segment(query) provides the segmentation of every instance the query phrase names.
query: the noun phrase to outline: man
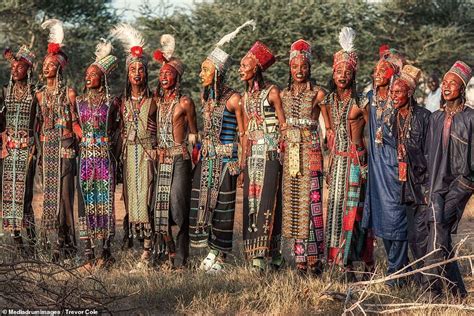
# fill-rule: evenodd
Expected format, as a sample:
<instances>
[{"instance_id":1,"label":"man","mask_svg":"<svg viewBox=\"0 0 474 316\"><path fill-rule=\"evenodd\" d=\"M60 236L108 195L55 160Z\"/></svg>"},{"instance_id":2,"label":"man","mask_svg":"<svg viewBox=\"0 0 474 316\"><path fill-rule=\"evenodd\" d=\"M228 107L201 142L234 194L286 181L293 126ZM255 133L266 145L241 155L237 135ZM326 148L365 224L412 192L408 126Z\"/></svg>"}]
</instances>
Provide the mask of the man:
<instances>
[{"instance_id":1,"label":"man","mask_svg":"<svg viewBox=\"0 0 474 316\"><path fill-rule=\"evenodd\" d=\"M425 108L431 112L435 112L436 111L440 108L441 100L441 90L439 84L439 78L437 74L436 73L432 73L429 77L427 83L429 90L430 90L425 100Z\"/></svg>"},{"instance_id":2,"label":"man","mask_svg":"<svg viewBox=\"0 0 474 316\"><path fill-rule=\"evenodd\" d=\"M429 229L430 234L427 253L438 250L427 259L425 264L428 266L453 257L455 254L453 250L451 234L455 234L467 202L474 192L474 110L465 104L465 89L472 76L472 69L462 61L456 61L449 71L445 74L441 86L444 103L440 109L431 115L430 124L427 136L428 149L427 154L430 190L430 200L428 209ZM428 271L431 275L427 277L428 294L433 298L440 296L442 291L442 279L433 275L445 276L450 282L448 287L453 295L463 298L468 296L458 264L455 261Z\"/></svg>"},{"instance_id":3,"label":"man","mask_svg":"<svg viewBox=\"0 0 474 316\"><path fill-rule=\"evenodd\" d=\"M165 34L161 38L163 53L155 52L154 56L162 65L159 75L159 87L156 97L157 109L157 127L158 167L157 182L155 192L155 230L159 238L167 244L169 254L174 268L184 268L189 254L189 215L191 188L191 171L192 165L188 148L188 142L192 147L196 143L198 135L194 102L191 98L181 94L180 84L184 71L184 66L180 60L173 56L174 48L174 39L171 35ZM176 243L173 239L171 228L173 224L178 226L176 237Z\"/></svg>"},{"instance_id":4,"label":"man","mask_svg":"<svg viewBox=\"0 0 474 316\"><path fill-rule=\"evenodd\" d=\"M12 232L15 243L21 255L33 255L36 240L35 221L32 204L36 157L37 150L34 131L36 127L37 102L34 91L35 87L32 83L32 70L35 56L26 46L22 46L15 55L9 48L5 50L4 55L11 65L11 73L9 85L4 88L0 113L2 121L2 132L5 132L5 146L7 155L3 158L0 166L2 194L1 199L0 217L3 221L2 227L6 231ZM25 227L28 242L26 248L21 233Z\"/></svg>"},{"instance_id":5,"label":"man","mask_svg":"<svg viewBox=\"0 0 474 316\"><path fill-rule=\"evenodd\" d=\"M245 135L243 141L248 142L246 150L246 165L244 173L243 222L244 251L247 258L252 260L252 268L259 272L266 268L266 257L272 256L272 266L276 268L280 267L282 263L282 257L280 251L281 229L281 193L280 189L281 175L281 167L279 153L280 133L287 129L279 89L275 86L266 84L263 77L263 72L275 62L275 58L267 46L257 41L242 59L240 65L240 79L245 82L246 88L243 99L245 113L244 118Z\"/></svg>"},{"instance_id":6,"label":"man","mask_svg":"<svg viewBox=\"0 0 474 316\"><path fill-rule=\"evenodd\" d=\"M53 260L58 261L62 253L69 257L76 253L76 246L73 211L74 197L74 177L76 173L76 151L77 139L82 138L82 132L77 119L76 104L76 92L72 89L64 86L63 72L68 60L67 56L61 48L63 37L62 22L52 19L43 23L41 27L50 29L48 52L43 63L43 75L46 80L46 85L35 94L40 106L40 133L43 176L44 198L42 220L42 228L47 231L56 230L58 234L58 239L53 255Z\"/></svg>"},{"instance_id":7,"label":"man","mask_svg":"<svg viewBox=\"0 0 474 316\"><path fill-rule=\"evenodd\" d=\"M425 255L428 241L428 229L426 219L426 199L428 188L428 180L427 163L424 153L427 147L426 142L426 136L431 112L417 105L413 95L421 73L420 69L406 64L402 70L399 77L394 80L390 93L393 106L396 111L393 132L397 138L398 177L401 184L401 203L406 205L407 217L407 238L414 260L420 259ZM422 261L416 267L423 266Z\"/></svg>"},{"instance_id":8,"label":"man","mask_svg":"<svg viewBox=\"0 0 474 316\"><path fill-rule=\"evenodd\" d=\"M217 273L223 270L226 256L232 251L235 205L236 200L237 180L241 164L238 158L238 131L240 131L240 141L244 133L243 114L240 95L225 84L226 73L230 67L231 59L229 55L219 47L225 43L221 40L202 63L200 77L204 89L202 95L202 111L204 126L201 143L200 160L197 164L194 172L193 187L191 198L190 229L191 247L210 247L210 252L200 264L200 269L212 273ZM238 28L237 32L246 25L254 25L254 21L248 21ZM236 35L235 31L229 34Z\"/></svg>"},{"instance_id":9,"label":"man","mask_svg":"<svg viewBox=\"0 0 474 316\"><path fill-rule=\"evenodd\" d=\"M115 182L115 167L114 163L118 157L114 157L115 136L119 131L118 121L119 99L110 97L107 78L117 66L117 58L110 54L113 46L108 42L101 42L97 45L96 54L96 60L87 68L85 76L85 93L77 98L78 117L83 133L80 145L78 198L79 232L80 238L85 244L85 250L86 268L101 267L113 263L111 247L112 241L115 235L115 213L114 204ZM102 248L101 255L96 261L96 254L94 248L98 242Z\"/></svg>"},{"instance_id":10,"label":"man","mask_svg":"<svg viewBox=\"0 0 474 316\"><path fill-rule=\"evenodd\" d=\"M120 40L127 56L126 60L127 82L125 95L122 99L120 113L121 121L123 172L123 191L126 213L124 220L125 241L129 247L133 246L133 236L143 241L143 251L140 261L136 267L140 268L145 267L149 264L152 252L154 232L153 227L153 209L152 205L153 193L156 137L156 105L148 86L148 66L147 59L143 53L144 39L139 32L127 24L120 24L112 30L112 36Z\"/></svg>"},{"instance_id":11,"label":"man","mask_svg":"<svg viewBox=\"0 0 474 316\"><path fill-rule=\"evenodd\" d=\"M367 95L370 104L369 113L369 180L364 212L364 221L365 227L373 227L376 236L382 238L388 261L387 274L392 274L405 266L408 262L407 220L406 211L406 205L401 202L402 186L399 176L397 142L396 136L393 131L395 117L390 95L390 88L393 81L393 76L399 73L403 66L403 60L397 51L386 46L382 46L379 51L380 57L374 71L374 88ZM398 283L394 281L386 283L391 287Z\"/></svg>"},{"instance_id":12,"label":"man","mask_svg":"<svg viewBox=\"0 0 474 316\"><path fill-rule=\"evenodd\" d=\"M309 43L301 39L292 44L290 50L290 79L288 87L280 93L288 127L284 153L283 174L283 237L295 239L293 250L298 271L303 274L308 273L316 274L321 272L321 260L324 255L324 236L322 199L323 187L323 156L321 150L318 119L321 110L326 121L327 117L326 108L320 105L325 96L323 89L315 85L310 81L311 73L311 47Z\"/></svg>"},{"instance_id":13,"label":"man","mask_svg":"<svg viewBox=\"0 0 474 316\"><path fill-rule=\"evenodd\" d=\"M324 102L329 114L329 123L326 129L328 137L328 146L331 152L330 156L328 181L329 187L326 232L327 262L344 265L344 277L348 282L357 281L352 265L356 261L365 261L366 271L372 270L373 262L373 240L366 230L361 227L362 208L365 194L366 170L367 166L366 157L366 151L363 140L363 133L366 122L366 100L360 98L356 93L356 85L357 55L353 48L353 41L355 37L355 30L344 26L339 36L342 49L334 54L332 78L330 82L330 90Z\"/></svg>"}]
</instances>

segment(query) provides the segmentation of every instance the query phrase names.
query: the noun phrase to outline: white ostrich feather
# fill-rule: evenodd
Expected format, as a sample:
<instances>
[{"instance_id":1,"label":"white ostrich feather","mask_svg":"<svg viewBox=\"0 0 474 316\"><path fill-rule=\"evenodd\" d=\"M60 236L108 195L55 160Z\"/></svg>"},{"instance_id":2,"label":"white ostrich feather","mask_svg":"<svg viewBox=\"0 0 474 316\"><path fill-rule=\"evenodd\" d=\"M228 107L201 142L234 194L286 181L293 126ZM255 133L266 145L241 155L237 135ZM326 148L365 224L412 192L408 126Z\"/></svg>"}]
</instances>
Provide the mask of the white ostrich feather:
<instances>
[{"instance_id":1,"label":"white ostrich feather","mask_svg":"<svg viewBox=\"0 0 474 316\"><path fill-rule=\"evenodd\" d=\"M49 32L48 42L51 43L55 43L60 45L61 46L64 39L64 34L63 25L62 21L55 19L49 19L42 23L41 27L44 29L49 29L50 34Z\"/></svg>"},{"instance_id":2,"label":"white ostrich feather","mask_svg":"<svg viewBox=\"0 0 474 316\"><path fill-rule=\"evenodd\" d=\"M172 35L168 34L163 34L160 38L160 46L161 44L163 54L168 61L171 57L172 57L175 50L175 39Z\"/></svg>"},{"instance_id":3,"label":"white ostrich feather","mask_svg":"<svg viewBox=\"0 0 474 316\"><path fill-rule=\"evenodd\" d=\"M356 33L352 28L348 27L343 27L339 35L339 42L343 50L347 52L352 52L354 49L354 41L356 34Z\"/></svg>"},{"instance_id":4,"label":"white ostrich feather","mask_svg":"<svg viewBox=\"0 0 474 316\"><path fill-rule=\"evenodd\" d=\"M254 20L253 19L247 21L243 24L234 30L233 32L229 33L223 37L221 39L216 45L218 47L220 47L225 44L233 40L240 31L243 28L247 26L252 26L253 28L253 30L255 30L256 24Z\"/></svg>"},{"instance_id":5,"label":"white ostrich feather","mask_svg":"<svg viewBox=\"0 0 474 316\"><path fill-rule=\"evenodd\" d=\"M101 38L99 43L96 46L95 54L96 58L96 61L98 61L109 55L111 55L110 54L112 50L112 45L110 42L103 38Z\"/></svg>"},{"instance_id":6,"label":"white ostrich feather","mask_svg":"<svg viewBox=\"0 0 474 316\"><path fill-rule=\"evenodd\" d=\"M141 33L129 24L124 23L120 23L111 30L111 36L120 41L126 53L129 53L132 47L137 46L143 47L145 45L145 41Z\"/></svg>"}]
</instances>

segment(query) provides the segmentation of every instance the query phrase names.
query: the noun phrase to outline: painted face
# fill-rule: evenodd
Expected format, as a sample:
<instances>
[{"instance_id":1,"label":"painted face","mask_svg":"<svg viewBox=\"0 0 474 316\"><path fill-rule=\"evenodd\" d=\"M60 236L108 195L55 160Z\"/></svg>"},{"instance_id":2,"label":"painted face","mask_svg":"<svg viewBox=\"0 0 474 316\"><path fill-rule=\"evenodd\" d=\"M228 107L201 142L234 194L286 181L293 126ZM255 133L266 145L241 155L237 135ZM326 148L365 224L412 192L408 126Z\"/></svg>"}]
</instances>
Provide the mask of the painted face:
<instances>
[{"instance_id":1,"label":"painted face","mask_svg":"<svg viewBox=\"0 0 474 316\"><path fill-rule=\"evenodd\" d=\"M43 74L45 78L53 78L56 76L58 69L60 66L59 62L53 56L49 56L44 60L43 65Z\"/></svg>"},{"instance_id":2,"label":"painted face","mask_svg":"<svg viewBox=\"0 0 474 316\"><path fill-rule=\"evenodd\" d=\"M401 80L397 79L394 83L391 89L391 99L393 100L393 104L396 109L398 109L404 106L408 103L410 95L410 90L408 86Z\"/></svg>"},{"instance_id":3,"label":"painted face","mask_svg":"<svg viewBox=\"0 0 474 316\"><path fill-rule=\"evenodd\" d=\"M343 89L345 89L350 86L353 76L354 70L345 63L339 63L336 67L333 73L333 78L334 82L338 88Z\"/></svg>"},{"instance_id":4,"label":"painted face","mask_svg":"<svg viewBox=\"0 0 474 316\"><path fill-rule=\"evenodd\" d=\"M460 97L464 85L461 79L456 75L452 73L447 73L444 77L441 86L443 96L446 101L452 101Z\"/></svg>"},{"instance_id":5,"label":"painted face","mask_svg":"<svg viewBox=\"0 0 474 316\"><path fill-rule=\"evenodd\" d=\"M254 77L257 70L257 62L254 58L247 56L248 57L244 57L241 61L239 70L240 78L242 81L246 81L250 80Z\"/></svg>"},{"instance_id":6,"label":"painted face","mask_svg":"<svg viewBox=\"0 0 474 316\"><path fill-rule=\"evenodd\" d=\"M428 80L427 84L429 89L433 92L434 92L438 89L439 85L439 81L438 78L430 77Z\"/></svg>"},{"instance_id":7,"label":"painted face","mask_svg":"<svg viewBox=\"0 0 474 316\"><path fill-rule=\"evenodd\" d=\"M394 69L392 65L388 62L384 60L381 60L377 65L374 72L374 82L376 87L379 87L386 86L390 83L390 79L391 77L394 73Z\"/></svg>"},{"instance_id":8,"label":"painted face","mask_svg":"<svg viewBox=\"0 0 474 316\"><path fill-rule=\"evenodd\" d=\"M161 67L159 75L159 83L164 90L169 90L174 88L176 84L177 80L178 73L177 73L176 69L171 66L167 64L165 64Z\"/></svg>"},{"instance_id":9,"label":"painted face","mask_svg":"<svg viewBox=\"0 0 474 316\"><path fill-rule=\"evenodd\" d=\"M20 59L21 60L15 61L14 60L11 66L11 73L13 81L21 81L27 78L28 72L29 67L30 67L28 63Z\"/></svg>"},{"instance_id":10,"label":"painted face","mask_svg":"<svg viewBox=\"0 0 474 316\"><path fill-rule=\"evenodd\" d=\"M140 62L136 61L136 62L131 63L128 69L128 79L131 85L137 86L141 86L146 84L145 80L146 78L146 70L144 65Z\"/></svg>"},{"instance_id":11,"label":"painted face","mask_svg":"<svg viewBox=\"0 0 474 316\"><path fill-rule=\"evenodd\" d=\"M86 83L86 87L89 89L96 89L100 87L102 82L102 72L96 65L93 65L89 66L86 72L85 79Z\"/></svg>"},{"instance_id":12,"label":"painted face","mask_svg":"<svg viewBox=\"0 0 474 316\"><path fill-rule=\"evenodd\" d=\"M305 57L301 56L303 55L298 55L298 56L292 59L290 63L290 70L292 78L295 82L300 83L306 82L309 78L310 70L309 64Z\"/></svg>"},{"instance_id":13,"label":"painted face","mask_svg":"<svg viewBox=\"0 0 474 316\"><path fill-rule=\"evenodd\" d=\"M202 86L206 87L211 85L212 84L216 69L215 65L209 60L207 59L202 63L201 68L200 77Z\"/></svg>"}]
</instances>

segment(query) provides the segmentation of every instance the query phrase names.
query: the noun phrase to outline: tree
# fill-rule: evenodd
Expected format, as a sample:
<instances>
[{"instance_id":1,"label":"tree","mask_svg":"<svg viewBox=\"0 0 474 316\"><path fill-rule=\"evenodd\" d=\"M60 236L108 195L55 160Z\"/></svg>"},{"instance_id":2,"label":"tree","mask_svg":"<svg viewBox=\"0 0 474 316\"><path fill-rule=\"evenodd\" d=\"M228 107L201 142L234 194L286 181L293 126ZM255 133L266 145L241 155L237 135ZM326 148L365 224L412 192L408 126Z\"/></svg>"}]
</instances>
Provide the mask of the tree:
<instances>
[{"instance_id":1,"label":"tree","mask_svg":"<svg viewBox=\"0 0 474 316\"><path fill-rule=\"evenodd\" d=\"M23 1L7 0L0 3L0 35L6 46L10 46L15 50L20 46L25 44L29 46L37 56L36 71L40 75L43 56L46 54L48 31L41 29L40 25L45 19L56 18L63 21L65 30L64 50L69 55L69 62L66 69L66 76L69 85L78 88L83 86L83 75L87 66L94 61L94 50L99 38L106 37L111 27L120 20L115 13L109 6L110 0L80 0L76 1L70 0L65 1L55 0L27 0ZM2 82L6 83L9 75L9 70L7 62L2 60L0 64Z\"/></svg>"}]
</instances>

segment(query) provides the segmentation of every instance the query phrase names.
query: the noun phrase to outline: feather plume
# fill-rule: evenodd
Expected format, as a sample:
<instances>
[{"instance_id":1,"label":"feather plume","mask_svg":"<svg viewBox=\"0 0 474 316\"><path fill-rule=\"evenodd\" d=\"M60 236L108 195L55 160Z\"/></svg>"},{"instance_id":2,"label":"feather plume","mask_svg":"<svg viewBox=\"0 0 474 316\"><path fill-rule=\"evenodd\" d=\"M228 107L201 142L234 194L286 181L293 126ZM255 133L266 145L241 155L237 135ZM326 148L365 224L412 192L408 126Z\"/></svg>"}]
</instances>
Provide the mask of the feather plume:
<instances>
[{"instance_id":1,"label":"feather plume","mask_svg":"<svg viewBox=\"0 0 474 316\"><path fill-rule=\"evenodd\" d=\"M42 23L41 27L44 29L49 29L50 34L49 32L48 42L50 43L57 44L61 46L64 39L64 35L63 24L60 20L54 19L49 19Z\"/></svg>"},{"instance_id":2,"label":"feather plume","mask_svg":"<svg viewBox=\"0 0 474 316\"><path fill-rule=\"evenodd\" d=\"M168 34L163 34L160 38L160 44L162 48L161 50L165 58L168 60L172 57L175 49L175 39L172 35Z\"/></svg>"},{"instance_id":3,"label":"feather plume","mask_svg":"<svg viewBox=\"0 0 474 316\"><path fill-rule=\"evenodd\" d=\"M131 47L142 47L145 45L145 41L141 33L137 30L128 24L124 23L120 23L111 30L111 36L120 41L125 51L128 55L131 51Z\"/></svg>"},{"instance_id":4,"label":"feather plume","mask_svg":"<svg viewBox=\"0 0 474 316\"><path fill-rule=\"evenodd\" d=\"M352 28L348 27L343 27L339 35L339 42L342 48L345 52L352 52L354 49L354 41L356 34L356 33Z\"/></svg>"},{"instance_id":5,"label":"feather plume","mask_svg":"<svg viewBox=\"0 0 474 316\"><path fill-rule=\"evenodd\" d=\"M220 41L215 45L218 47L220 47L225 44L233 40L240 31L243 28L247 26L252 26L253 28L253 30L255 30L256 24L254 20L249 20L234 30L233 32L229 33L220 39Z\"/></svg>"},{"instance_id":6,"label":"feather plume","mask_svg":"<svg viewBox=\"0 0 474 316\"><path fill-rule=\"evenodd\" d=\"M95 54L96 58L96 61L98 61L109 55L111 55L110 54L112 50L112 45L110 42L103 38L101 38L99 43L96 46Z\"/></svg>"}]
</instances>

